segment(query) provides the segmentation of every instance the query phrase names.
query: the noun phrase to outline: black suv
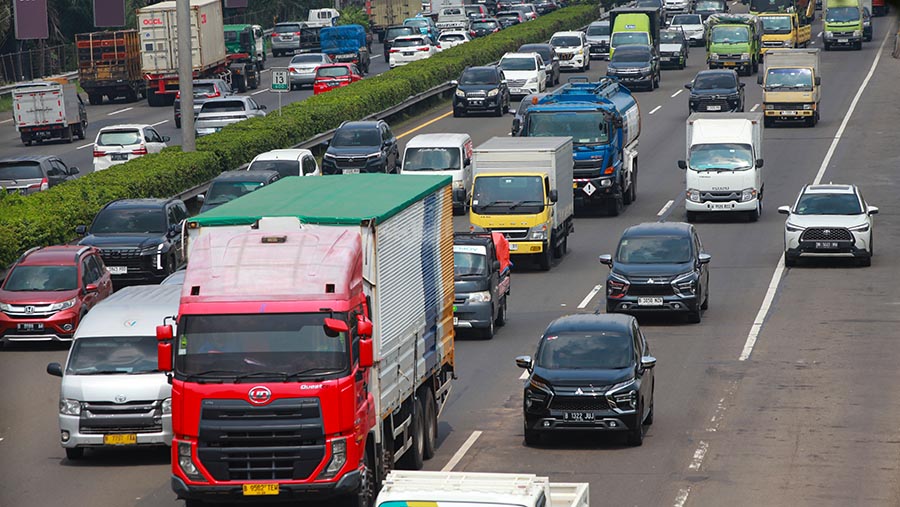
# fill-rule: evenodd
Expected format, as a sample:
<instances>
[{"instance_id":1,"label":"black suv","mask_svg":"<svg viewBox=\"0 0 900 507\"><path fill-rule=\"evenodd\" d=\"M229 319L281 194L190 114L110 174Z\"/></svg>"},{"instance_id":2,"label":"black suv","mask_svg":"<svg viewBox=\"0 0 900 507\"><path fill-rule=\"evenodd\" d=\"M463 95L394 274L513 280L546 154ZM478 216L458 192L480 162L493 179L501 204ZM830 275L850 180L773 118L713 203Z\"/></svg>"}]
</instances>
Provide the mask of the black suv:
<instances>
[{"instance_id":1,"label":"black suv","mask_svg":"<svg viewBox=\"0 0 900 507\"><path fill-rule=\"evenodd\" d=\"M702 310L708 309L709 265L711 257L703 251L699 236L691 224L676 222L655 222L636 225L626 229L620 239L615 256L601 254L600 261L611 267L606 284L606 313L621 312L653 312L666 311L686 314L689 322L700 323Z\"/></svg>"},{"instance_id":2,"label":"black suv","mask_svg":"<svg viewBox=\"0 0 900 507\"><path fill-rule=\"evenodd\" d=\"M18 193L25 195L46 190L55 185L75 178L79 171L76 166L68 167L59 157L47 155L27 155L0 160L0 187L10 193Z\"/></svg>"},{"instance_id":3,"label":"black suv","mask_svg":"<svg viewBox=\"0 0 900 507\"><path fill-rule=\"evenodd\" d=\"M731 69L717 69L715 70L704 70L699 72L691 83L684 84L686 89L690 90L689 101L689 113L700 112L743 112L745 107L744 90L744 83L740 82L737 72Z\"/></svg>"},{"instance_id":4,"label":"black suv","mask_svg":"<svg viewBox=\"0 0 900 507\"><path fill-rule=\"evenodd\" d=\"M399 169L399 150L396 138L387 124L382 120L375 121L345 121L335 132L323 157L322 166L322 175L342 174L373 173L397 173Z\"/></svg>"},{"instance_id":5,"label":"black suv","mask_svg":"<svg viewBox=\"0 0 900 507\"><path fill-rule=\"evenodd\" d=\"M188 216L187 208L181 200L170 198L166 199L125 199L113 201L105 205L95 217L89 229L83 225L76 227L76 232L84 236L78 243L98 247L105 264L112 275L114 283L132 282L147 283L158 283L178 268L184 261L182 246L182 223Z\"/></svg>"},{"instance_id":6,"label":"black suv","mask_svg":"<svg viewBox=\"0 0 900 507\"><path fill-rule=\"evenodd\" d=\"M635 317L622 315L580 314L561 317L552 322L541 337L535 356L518 356L515 363L529 372L525 382L523 402L525 444L537 445L545 432L586 430L627 432L629 445L639 446L643 444L644 426L653 422L655 376L653 372L656 362Z\"/></svg>"},{"instance_id":7,"label":"black suv","mask_svg":"<svg viewBox=\"0 0 900 507\"><path fill-rule=\"evenodd\" d=\"M502 70L495 66L484 66L482 67L470 67L464 70L459 80L451 82L456 85L453 103L453 111L454 117L460 117L472 112L493 112L495 116L502 116L503 112L508 112L510 107L510 96L507 82Z\"/></svg>"},{"instance_id":8,"label":"black suv","mask_svg":"<svg viewBox=\"0 0 900 507\"><path fill-rule=\"evenodd\" d=\"M643 45L623 45L615 48L613 55L607 67L607 76L616 78L629 89L633 86L644 86L648 91L659 87L660 77L659 56L655 47Z\"/></svg>"}]
</instances>

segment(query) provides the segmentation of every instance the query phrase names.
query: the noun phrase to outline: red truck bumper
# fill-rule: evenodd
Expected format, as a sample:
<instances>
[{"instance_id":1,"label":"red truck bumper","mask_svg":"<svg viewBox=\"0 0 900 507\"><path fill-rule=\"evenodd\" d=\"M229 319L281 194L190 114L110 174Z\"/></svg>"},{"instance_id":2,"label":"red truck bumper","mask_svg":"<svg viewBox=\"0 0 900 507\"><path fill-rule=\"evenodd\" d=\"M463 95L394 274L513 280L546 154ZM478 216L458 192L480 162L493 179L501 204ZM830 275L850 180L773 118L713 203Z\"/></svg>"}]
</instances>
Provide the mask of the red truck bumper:
<instances>
[{"instance_id":1,"label":"red truck bumper","mask_svg":"<svg viewBox=\"0 0 900 507\"><path fill-rule=\"evenodd\" d=\"M179 499L192 499L212 502L245 503L257 505L263 503L297 503L301 501L319 501L354 494L358 491L360 483L360 472L355 470L341 476L335 483L317 483L301 484L279 483L279 495L263 496L244 496L243 484L213 485L187 485L179 476L171 476L171 487Z\"/></svg>"}]
</instances>

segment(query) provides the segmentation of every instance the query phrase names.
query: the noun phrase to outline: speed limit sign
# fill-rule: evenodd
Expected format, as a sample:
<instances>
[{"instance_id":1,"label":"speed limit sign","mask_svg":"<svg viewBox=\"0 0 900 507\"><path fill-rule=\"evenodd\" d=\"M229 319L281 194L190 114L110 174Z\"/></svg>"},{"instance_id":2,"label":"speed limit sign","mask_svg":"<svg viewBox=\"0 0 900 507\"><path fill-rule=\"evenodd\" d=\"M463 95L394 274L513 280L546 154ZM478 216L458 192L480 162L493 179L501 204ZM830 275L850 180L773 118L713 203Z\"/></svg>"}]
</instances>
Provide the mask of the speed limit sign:
<instances>
[{"instance_id":1,"label":"speed limit sign","mask_svg":"<svg viewBox=\"0 0 900 507\"><path fill-rule=\"evenodd\" d=\"M289 77L287 69L273 69L272 74L271 90L275 92L285 92L289 91L290 87Z\"/></svg>"}]
</instances>

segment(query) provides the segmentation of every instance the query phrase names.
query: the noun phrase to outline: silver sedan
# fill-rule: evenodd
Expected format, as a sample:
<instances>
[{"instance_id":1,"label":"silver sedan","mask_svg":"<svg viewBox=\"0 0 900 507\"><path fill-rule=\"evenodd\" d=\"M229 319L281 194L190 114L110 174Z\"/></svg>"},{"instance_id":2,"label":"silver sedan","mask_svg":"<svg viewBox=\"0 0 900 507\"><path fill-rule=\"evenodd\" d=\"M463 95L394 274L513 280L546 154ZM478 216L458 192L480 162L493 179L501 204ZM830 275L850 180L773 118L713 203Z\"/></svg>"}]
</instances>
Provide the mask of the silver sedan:
<instances>
[{"instance_id":1,"label":"silver sedan","mask_svg":"<svg viewBox=\"0 0 900 507\"><path fill-rule=\"evenodd\" d=\"M289 64L290 82L291 90L298 89L305 85L310 85L314 84L317 68L321 65L334 63L328 55L321 53L307 53L293 56Z\"/></svg>"}]
</instances>

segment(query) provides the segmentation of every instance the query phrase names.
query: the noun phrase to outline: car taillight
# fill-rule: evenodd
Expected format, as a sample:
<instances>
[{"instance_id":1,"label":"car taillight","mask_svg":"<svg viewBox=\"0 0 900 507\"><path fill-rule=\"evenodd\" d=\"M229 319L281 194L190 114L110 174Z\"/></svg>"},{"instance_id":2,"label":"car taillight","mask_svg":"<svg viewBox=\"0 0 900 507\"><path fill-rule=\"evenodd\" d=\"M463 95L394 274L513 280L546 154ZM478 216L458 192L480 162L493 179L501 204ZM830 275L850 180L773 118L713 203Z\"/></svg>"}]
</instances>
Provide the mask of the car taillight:
<instances>
[{"instance_id":1,"label":"car taillight","mask_svg":"<svg viewBox=\"0 0 900 507\"><path fill-rule=\"evenodd\" d=\"M177 92L176 93L176 99L180 99L180 91L179 91Z\"/></svg>"},{"instance_id":2,"label":"car taillight","mask_svg":"<svg viewBox=\"0 0 900 507\"><path fill-rule=\"evenodd\" d=\"M474 37L476 36L476 32L474 30L470 30L469 34Z\"/></svg>"},{"instance_id":3,"label":"car taillight","mask_svg":"<svg viewBox=\"0 0 900 507\"><path fill-rule=\"evenodd\" d=\"M102 157L106 155L106 153L105 151L95 150L97 149L93 150L93 157Z\"/></svg>"},{"instance_id":4,"label":"car taillight","mask_svg":"<svg viewBox=\"0 0 900 507\"><path fill-rule=\"evenodd\" d=\"M492 33L495 33L499 31L499 28L495 28Z\"/></svg>"},{"instance_id":5,"label":"car taillight","mask_svg":"<svg viewBox=\"0 0 900 507\"><path fill-rule=\"evenodd\" d=\"M132 154L137 155L144 155L148 154L147 148L145 146L141 146L141 147L132 151Z\"/></svg>"},{"instance_id":6,"label":"car taillight","mask_svg":"<svg viewBox=\"0 0 900 507\"><path fill-rule=\"evenodd\" d=\"M442 49L442 46L439 44L434 47L437 49Z\"/></svg>"},{"instance_id":7,"label":"car taillight","mask_svg":"<svg viewBox=\"0 0 900 507\"><path fill-rule=\"evenodd\" d=\"M289 72L294 73L298 72L297 71L297 69L293 67L289 67Z\"/></svg>"},{"instance_id":8,"label":"car taillight","mask_svg":"<svg viewBox=\"0 0 900 507\"><path fill-rule=\"evenodd\" d=\"M397 49L391 49L390 48L389 53L397 53L400 51Z\"/></svg>"},{"instance_id":9,"label":"car taillight","mask_svg":"<svg viewBox=\"0 0 900 507\"><path fill-rule=\"evenodd\" d=\"M421 47L417 48L419 52L420 51L424 51L422 52L429 51L429 46L424 46L426 47Z\"/></svg>"},{"instance_id":10,"label":"car taillight","mask_svg":"<svg viewBox=\"0 0 900 507\"><path fill-rule=\"evenodd\" d=\"M301 35L301 32L294 32L294 35L299 36Z\"/></svg>"},{"instance_id":11,"label":"car taillight","mask_svg":"<svg viewBox=\"0 0 900 507\"><path fill-rule=\"evenodd\" d=\"M32 184L27 187L28 190L37 189L41 191L46 191L49 187L49 182L47 178L43 178L40 183L38 183Z\"/></svg>"}]
</instances>

